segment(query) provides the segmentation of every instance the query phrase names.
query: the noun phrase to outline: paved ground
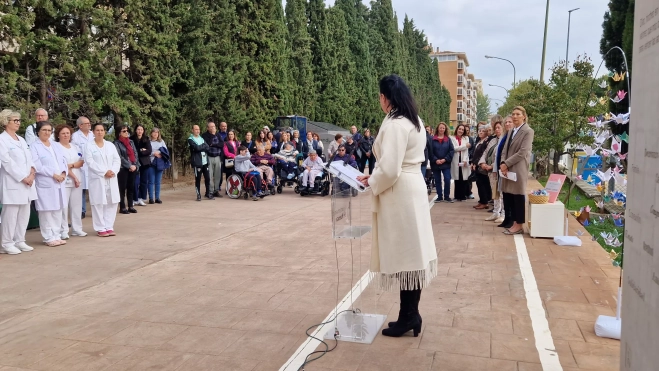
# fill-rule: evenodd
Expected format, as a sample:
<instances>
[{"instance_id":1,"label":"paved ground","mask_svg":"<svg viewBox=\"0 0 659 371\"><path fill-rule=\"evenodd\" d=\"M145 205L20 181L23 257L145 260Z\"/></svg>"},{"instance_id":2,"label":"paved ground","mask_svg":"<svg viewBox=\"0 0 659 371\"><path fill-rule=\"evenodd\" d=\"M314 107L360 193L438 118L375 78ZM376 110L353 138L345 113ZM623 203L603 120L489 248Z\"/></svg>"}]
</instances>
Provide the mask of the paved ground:
<instances>
[{"instance_id":1,"label":"paved ground","mask_svg":"<svg viewBox=\"0 0 659 371\"><path fill-rule=\"evenodd\" d=\"M305 340L304 330L325 318L352 286L351 277L356 280L368 269L369 237L361 245L340 242L335 253L329 221L330 198L298 197L291 190L259 202L223 199L196 203L192 189L165 193L164 204L139 208L139 214L117 216L117 237L101 239L96 237L76 238L61 248L38 247L35 252L0 258L0 371L37 370L191 370L278 370ZM439 276L423 294L421 304L424 326L420 337L387 338L379 335L371 345L340 342L336 350L308 366L305 370L338 370L541 371L514 243L491 223L482 221L489 214L472 210L472 202L434 205L432 212L439 257ZM618 273L597 243L588 241L580 248L554 246L553 241L525 238L526 243L555 344L564 370L618 370L619 341L596 338L592 326L598 314L614 315ZM364 312L398 315L398 294L383 293L370 286L356 302ZM355 217L368 218L368 197L363 197ZM29 231L28 242L36 246L41 239L37 231ZM337 286L337 255L341 282ZM91 231L90 218L85 220L86 231ZM573 220L570 234L580 226Z\"/></svg>"}]
</instances>

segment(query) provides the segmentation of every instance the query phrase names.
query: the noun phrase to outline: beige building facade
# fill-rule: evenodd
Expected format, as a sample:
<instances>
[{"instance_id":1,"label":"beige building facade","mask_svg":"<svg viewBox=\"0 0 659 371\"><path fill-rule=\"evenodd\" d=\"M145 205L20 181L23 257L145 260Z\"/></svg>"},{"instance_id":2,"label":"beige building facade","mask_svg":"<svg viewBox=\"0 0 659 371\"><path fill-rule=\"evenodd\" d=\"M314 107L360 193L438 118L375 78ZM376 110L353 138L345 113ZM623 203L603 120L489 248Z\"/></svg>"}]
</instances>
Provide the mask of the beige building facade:
<instances>
[{"instance_id":1,"label":"beige building facade","mask_svg":"<svg viewBox=\"0 0 659 371\"><path fill-rule=\"evenodd\" d=\"M447 89L450 93L451 97L450 114L450 124L451 128L455 128L459 124L463 124L474 127L477 123L477 110L476 97L478 92L482 90L482 80L476 79L474 75L468 72L469 61L465 52L441 51L437 48L431 50L430 57L438 62L438 71L441 82Z\"/></svg>"}]
</instances>

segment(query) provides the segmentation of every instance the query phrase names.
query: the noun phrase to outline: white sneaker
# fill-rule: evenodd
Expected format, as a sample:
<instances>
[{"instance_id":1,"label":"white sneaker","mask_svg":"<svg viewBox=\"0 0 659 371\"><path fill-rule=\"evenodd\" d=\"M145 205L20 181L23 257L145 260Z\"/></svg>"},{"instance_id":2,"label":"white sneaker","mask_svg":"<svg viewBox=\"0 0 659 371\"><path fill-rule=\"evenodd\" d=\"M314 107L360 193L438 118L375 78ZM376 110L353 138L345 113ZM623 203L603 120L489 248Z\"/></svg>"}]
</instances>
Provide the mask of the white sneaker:
<instances>
[{"instance_id":1,"label":"white sneaker","mask_svg":"<svg viewBox=\"0 0 659 371\"><path fill-rule=\"evenodd\" d=\"M500 217L499 216L493 213L489 217L484 220L487 221L493 221Z\"/></svg>"},{"instance_id":2,"label":"white sneaker","mask_svg":"<svg viewBox=\"0 0 659 371\"><path fill-rule=\"evenodd\" d=\"M83 237L87 236L87 233L83 231L78 232L74 231L70 234L73 236Z\"/></svg>"},{"instance_id":3,"label":"white sneaker","mask_svg":"<svg viewBox=\"0 0 659 371\"><path fill-rule=\"evenodd\" d=\"M142 206L146 206L146 204L142 199L138 199L137 205Z\"/></svg>"},{"instance_id":4,"label":"white sneaker","mask_svg":"<svg viewBox=\"0 0 659 371\"><path fill-rule=\"evenodd\" d=\"M10 246L8 247L3 247L0 249L0 253L12 255L20 254L21 252L19 249L14 246Z\"/></svg>"},{"instance_id":5,"label":"white sneaker","mask_svg":"<svg viewBox=\"0 0 659 371\"><path fill-rule=\"evenodd\" d=\"M504 221L504 217L501 216L499 217L495 220L494 219L494 223L499 223L499 224L503 222Z\"/></svg>"},{"instance_id":6,"label":"white sneaker","mask_svg":"<svg viewBox=\"0 0 659 371\"><path fill-rule=\"evenodd\" d=\"M62 241L63 240L68 240L70 238L68 234L66 233L64 233L60 235Z\"/></svg>"},{"instance_id":7,"label":"white sneaker","mask_svg":"<svg viewBox=\"0 0 659 371\"><path fill-rule=\"evenodd\" d=\"M18 242L20 243L16 243L15 246L16 248L23 252L33 251L35 249L24 242Z\"/></svg>"}]
</instances>

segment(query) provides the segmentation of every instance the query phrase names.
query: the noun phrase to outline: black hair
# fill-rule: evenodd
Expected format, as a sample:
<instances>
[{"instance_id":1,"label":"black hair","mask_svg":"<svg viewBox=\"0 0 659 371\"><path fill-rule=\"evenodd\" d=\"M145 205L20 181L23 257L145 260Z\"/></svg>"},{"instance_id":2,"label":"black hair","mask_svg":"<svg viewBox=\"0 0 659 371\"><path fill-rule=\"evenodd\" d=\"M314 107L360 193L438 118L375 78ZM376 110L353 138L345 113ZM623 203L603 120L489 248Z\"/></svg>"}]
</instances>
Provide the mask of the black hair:
<instances>
[{"instance_id":1,"label":"black hair","mask_svg":"<svg viewBox=\"0 0 659 371\"><path fill-rule=\"evenodd\" d=\"M122 124L117 127L115 131L115 139L119 139L121 136L121 132L124 128L127 129L129 135L130 137L131 131L129 125L125 124Z\"/></svg>"},{"instance_id":2,"label":"black hair","mask_svg":"<svg viewBox=\"0 0 659 371\"><path fill-rule=\"evenodd\" d=\"M417 131L421 131L421 124L418 115L418 108L411 91L403 79L399 76L394 74L383 77L380 81L379 86L380 93L384 95L387 98L391 105L391 110L388 115L388 117L393 118L405 117L413 123Z\"/></svg>"},{"instance_id":3,"label":"black hair","mask_svg":"<svg viewBox=\"0 0 659 371\"><path fill-rule=\"evenodd\" d=\"M104 124L100 122L95 122L97 123L92 124L92 129L91 127L92 132L94 131L96 127L100 125L101 126L102 126L105 131L106 129Z\"/></svg>"},{"instance_id":4,"label":"black hair","mask_svg":"<svg viewBox=\"0 0 659 371\"><path fill-rule=\"evenodd\" d=\"M240 147L239 145L238 151L241 152L247 150L248 150L248 148L242 145Z\"/></svg>"},{"instance_id":5,"label":"black hair","mask_svg":"<svg viewBox=\"0 0 659 371\"><path fill-rule=\"evenodd\" d=\"M132 136L134 136L134 141L136 145L137 145L138 140L144 143L149 142L150 142L150 140L145 127L142 123L138 123L134 125L132 133ZM141 138L137 139L137 128L139 128L140 127L143 129L143 133Z\"/></svg>"}]
</instances>

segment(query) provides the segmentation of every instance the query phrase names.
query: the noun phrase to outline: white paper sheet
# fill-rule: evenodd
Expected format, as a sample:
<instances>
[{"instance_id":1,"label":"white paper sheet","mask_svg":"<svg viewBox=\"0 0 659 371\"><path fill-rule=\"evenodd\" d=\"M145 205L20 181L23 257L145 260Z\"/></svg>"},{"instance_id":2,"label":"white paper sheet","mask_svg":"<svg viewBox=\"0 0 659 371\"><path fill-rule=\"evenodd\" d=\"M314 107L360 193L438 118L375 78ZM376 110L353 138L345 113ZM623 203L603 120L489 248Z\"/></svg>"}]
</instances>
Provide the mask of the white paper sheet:
<instances>
[{"instance_id":1,"label":"white paper sheet","mask_svg":"<svg viewBox=\"0 0 659 371\"><path fill-rule=\"evenodd\" d=\"M357 177L365 175L363 173L349 165L344 165L344 161L335 161L330 164L329 172L358 191L363 192L369 188L364 186L361 182L357 180Z\"/></svg>"},{"instance_id":2,"label":"white paper sheet","mask_svg":"<svg viewBox=\"0 0 659 371\"><path fill-rule=\"evenodd\" d=\"M499 175L504 178L512 181L516 181L517 180L516 173L508 171L507 174L508 175L503 175L502 171L500 169L499 171Z\"/></svg>"}]
</instances>

